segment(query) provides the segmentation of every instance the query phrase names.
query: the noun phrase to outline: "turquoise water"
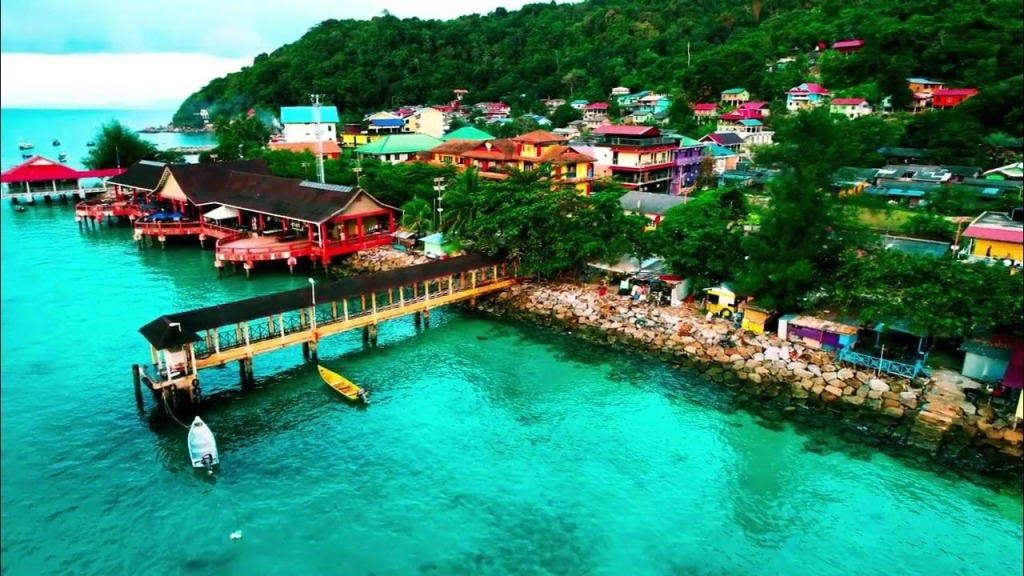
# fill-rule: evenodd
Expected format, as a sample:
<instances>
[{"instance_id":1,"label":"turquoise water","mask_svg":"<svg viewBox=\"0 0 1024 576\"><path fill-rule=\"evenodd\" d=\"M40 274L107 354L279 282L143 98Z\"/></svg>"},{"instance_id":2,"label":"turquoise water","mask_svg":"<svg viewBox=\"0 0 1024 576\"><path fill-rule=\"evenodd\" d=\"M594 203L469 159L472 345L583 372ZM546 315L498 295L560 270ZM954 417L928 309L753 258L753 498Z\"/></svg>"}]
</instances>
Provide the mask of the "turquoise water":
<instances>
[{"instance_id":1,"label":"turquoise water","mask_svg":"<svg viewBox=\"0 0 1024 576\"><path fill-rule=\"evenodd\" d=\"M430 329L417 332L409 319L381 325L379 348L363 349L357 332L321 342L321 361L374 390L375 404L364 410L343 405L293 349L255 359L258 389L238 394L234 367L203 374L205 392L223 391L201 411L216 434L224 466L214 481L193 473L186 458L185 430L173 422L153 430L135 413L129 366L149 356L137 327L162 313L305 284L305 278L263 270L249 283L240 275L217 280L210 254L190 245L138 251L126 227L79 233L69 207L37 205L19 213L0 205L2 296L0 303L0 451L2 455L0 557L3 575L73 574L242 575L265 574L676 574L835 575L858 574L1021 574L1022 500L1019 486L999 490L909 467L900 461L853 446L841 450L820 432L775 425L727 407L728 397L710 385L655 363L540 330L452 312L435 312ZM245 538L232 542L228 534L240 528Z\"/></svg>"},{"instance_id":2,"label":"turquoise water","mask_svg":"<svg viewBox=\"0 0 1024 576\"><path fill-rule=\"evenodd\" d=\"M35 153L56 161L61 150L68 153L68 165L77 168L82 168L81 162L88 152L87 142L95 139L100 125L115 118L134 131L148 127L167 124L175 111L160 110L56 110L34 109L0 109L0 148L2 155L0 166L4 170L23 162L22 153ZM215 143L211 134L144 134L141 136L161 148L181 146L197 146ZM35 145L35 149L23 151L17 148L21 140ZM61 146L52 146L55 139L60 141Z\"/></svg>"}]
</instances>

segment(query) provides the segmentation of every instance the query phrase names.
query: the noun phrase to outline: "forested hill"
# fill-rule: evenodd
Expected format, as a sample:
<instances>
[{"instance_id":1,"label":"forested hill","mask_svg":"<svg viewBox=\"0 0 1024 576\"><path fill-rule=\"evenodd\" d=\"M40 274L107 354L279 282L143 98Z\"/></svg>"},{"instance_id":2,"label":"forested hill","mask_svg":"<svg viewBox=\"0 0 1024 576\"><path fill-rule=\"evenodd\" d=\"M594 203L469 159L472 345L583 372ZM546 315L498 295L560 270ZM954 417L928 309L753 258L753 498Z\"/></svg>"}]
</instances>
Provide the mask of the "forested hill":
<instances>
[{"instance_id":1,"label":"forested hill","mask_svg":"<svg viewBox=\"0 0 1024 576\"><path fill-rule=\"evenodd\" d=\"M257 57L252 66L213 81L185 101L175 117L175 123L186 124L200 108L208 108L215 117L255 107L269 108L306 103L310 92L322 93L345 114L357 114L402 103L447 103L455 88L469 89L471 101L553 97L603 98L614 85L684 94L692 102L716 97L720 90L743 85L761 99L778 98L786 89L805 80L806 64L802 58L782 72L768 73L765 66L781 57L805 55L818 44L857 38L867 42L861 51L846 57L831 52L820 59L821 83L834 92L861 92L869 98L903 90L906 76L937 78L952 86L1016 91L1018 126L1006 127L1019 135L1020 77L1024 71L1024 7L1020 0L900 0L660 0L654 3L631 0L591 0L576 4L531 4L517 11L497 10L485 16L471 15L448 21L401 19L387 14L368 20L326 20L293 43Z\"/></svg>"}]
</instances>

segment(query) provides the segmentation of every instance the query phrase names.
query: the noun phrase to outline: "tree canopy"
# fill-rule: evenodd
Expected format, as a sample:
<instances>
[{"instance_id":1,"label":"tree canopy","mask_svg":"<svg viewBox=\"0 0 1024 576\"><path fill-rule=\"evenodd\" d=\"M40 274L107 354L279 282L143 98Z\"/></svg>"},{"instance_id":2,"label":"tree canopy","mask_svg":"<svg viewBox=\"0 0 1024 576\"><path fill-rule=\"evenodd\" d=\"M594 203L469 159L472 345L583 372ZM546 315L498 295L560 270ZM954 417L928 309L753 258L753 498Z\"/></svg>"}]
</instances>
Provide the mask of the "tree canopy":
<instances>
[{"instance_id":1,"label":"tree canopy","mask_svg":"<svg viewBox=\"0 0 1024 576\"><path fill-rule=\"evenodd\" d=\"M498 9L486 15L470 15L446 21L397 18L389 13L369 20L326 20L292 43L256 57L251 66L211 82L184 101L172 122L185 126L195 121L198 110L207 108L215 118L231 117L252 107L274 109L307 101L309 92L322 93L351 120L377 108L417 103L442 103L453 99L452 89L468 89L474 100L536 101L549 96L604 100L615 85L675 93L687 102L716 101L721 90L742 85L762 100L778 100L787 88L808 80L809 63L804 55L814 53L816 46L855 37L866 41L862 50L848 56L826 53L818 60L823 84L832 91L875 100L889 93L897 102L908 98L905 77L917 75L941 79L950 86L979 88L978 102L962 111L988 131L1001 130L1017 138L1024 135L1020 76L1024 74L1023 31L1024 6L1017 0L966 0L937 8L924 0L775 0L771 2L736 0L668 0L654 3L625 0L590 0L578 3L536 3L515 11ZM781 69L773 65L781 57L796 57L796 61Z\"/></svg>"},{"instance_id":2,"label":"tree canopy","mask_svg":"<svg viewBox=\"0 0 1024 576\"><path fill-rule=\"evenodd\" d=\"M730 279L743 268L744 261L742 248L743 228L741 221L747 214L746 202L742 191L738 189L721 189L703 193L686 203L671 208L662 220L654 233L657 253L669 264L673 272L687 278L694 278L699 285L705 286Z\"/></svg>"},{"instance_id":3,"label":"tree canopy","mask_svg":"<svg viewBox=\"0 0 1024 576\"><path fill-rule=\"evenodd\" d=\"M167 162L183 161L183 157L179 154L160 151L154 144L144 139L137 133L128 128L116 120L112 120L100 126L94 139L95 146L90 149L83 162L86 167L92 169L101 169L121 167L127 167L141 160L155 160Z\"/></svg>"}]
</instances>

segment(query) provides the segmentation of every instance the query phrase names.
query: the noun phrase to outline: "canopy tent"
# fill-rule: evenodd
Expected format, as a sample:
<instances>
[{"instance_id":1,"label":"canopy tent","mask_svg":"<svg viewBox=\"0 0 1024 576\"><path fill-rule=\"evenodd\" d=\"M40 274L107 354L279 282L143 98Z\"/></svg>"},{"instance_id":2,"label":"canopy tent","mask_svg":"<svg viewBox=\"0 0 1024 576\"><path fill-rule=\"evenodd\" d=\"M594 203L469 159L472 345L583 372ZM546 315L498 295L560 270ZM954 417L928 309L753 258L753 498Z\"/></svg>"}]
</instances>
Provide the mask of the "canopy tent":
<instances>
[{"instance_id":1,"label":"canopy tent","mask_svg":"<svg viewBox=\"0 0 1024 576\"><path fill-rule=\"evenodd\" d=\"M618 262L610 263L593 262L589 263L590 267L609 272L623 274L650 274L657 275L665 272L665 262L660 258L649 258L642 261L636 256L622 256Z\"/></svg>"},{"instance_id":2,"label":"canopy tent","mask_svg":"<svg viewBox=\"0 0 1024 576\"><path fill-rule=\"evenodd\" d=\"M226 206L221 206L203 215L206 219L215 220L223 220L237 218L240 212L237 209Z\"/></svg>"}]
</instances>

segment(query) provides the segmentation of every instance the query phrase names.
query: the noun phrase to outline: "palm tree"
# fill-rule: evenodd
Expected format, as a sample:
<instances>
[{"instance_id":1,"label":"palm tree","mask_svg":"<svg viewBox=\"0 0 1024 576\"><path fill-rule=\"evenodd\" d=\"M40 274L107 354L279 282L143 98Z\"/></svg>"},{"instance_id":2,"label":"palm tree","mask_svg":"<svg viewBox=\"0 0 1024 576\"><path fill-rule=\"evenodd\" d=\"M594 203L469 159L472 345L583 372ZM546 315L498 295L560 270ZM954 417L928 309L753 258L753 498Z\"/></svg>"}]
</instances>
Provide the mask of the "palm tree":
<instances>
[{"instance_id":1,"label":"palm tree","mask_svg":"<svg viewBox=\"0 0 1024 576\"><path fill-rule=\"evenodd\" d=\"M433 215L431 204L425 200L417 197L400 206L403 213L402 220L402 227L415 232L417 236L422 235L423 232L431 229L433 221L432 217Z\"/></svg>"},{"instance_id":2,"label":"palm tree","mask_svg":"<svg viewBox=\"0 0 1024 576\"><path fill-rule=\"evenodd\" d=\"M482 188L478 168L470 167L460 175L442 198L445 210L445 216L442 229L453 237L457 237L474 218L476 198Z\"/></svg>"}]
</instances>

